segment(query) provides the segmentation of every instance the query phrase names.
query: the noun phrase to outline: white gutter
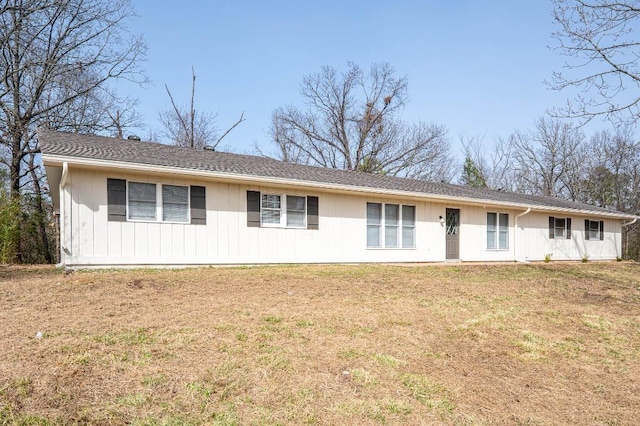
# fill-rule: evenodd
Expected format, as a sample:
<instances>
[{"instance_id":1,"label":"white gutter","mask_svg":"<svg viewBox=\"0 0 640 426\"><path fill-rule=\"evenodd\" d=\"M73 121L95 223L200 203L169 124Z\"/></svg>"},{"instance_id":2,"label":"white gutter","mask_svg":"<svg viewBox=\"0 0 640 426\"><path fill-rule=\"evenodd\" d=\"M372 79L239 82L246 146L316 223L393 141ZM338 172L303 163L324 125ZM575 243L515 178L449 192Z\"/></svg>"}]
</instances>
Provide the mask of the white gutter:
<instances>
[{"instance_id":1,"label":"white gutter","mask_svg":"<svg viewBox=\"0 0 640 426\"><path fill-rule=\"evenodd\" d=\"M451 203L476 205L480 204L521 209L529 209L533 207L529 204L515 203L500 201L427 193L366 187L341 184L311 181L224 172L196 170L172 166L150 165L117 161L98 160L94 159L42 154L44 164L59 165L72 159L74 165L93 167L101 167L138 172L157 173L169 173L207 178L231 179L239 182L263 185L268 184L294 186L319 189L334 192L363 193L404 197L413 199L420 198ZM549 206L534 206L537 211L554 212L570 212L577 215L587 215L603 217L626 218L634 217L625 214L573 209Z\"/></svg>"},{"instance_id":2,"label":"white gutter","mask_svg":"<svg viewBox=\"0 0 640 426\"><path fill-rule=\"evenodd\" d=\"M514 261L518 262L529 263L528 261L524 260L518 260L517 255L517 236L518 222L518 218L519 218L528 214L532 211L530 207L525 211L515 216L514 223Z\"/></svg>"},{"instance_id":3,"label":"white gutter","mask_svg":"<svg viewBox=\"0 0 640 426\"><path fill-rule=\"evenodd\" d=\"M60 262L54 266L61 268L65 266L65 261L64 257L65 253L63 244L65 235L64 230L65 214L64 204L65 206L64 188L65 188L69 172L68 164L66 161L62 163L62 173L60 182L59 187L59 200L60 198L59 214L60 252L59 250Z\"/></svg>"},{"instance_id":4,"label":"white gutter","mask_svg":"<svg viewBox=\"0 0 640 426\"><path fill-rule=\"evenodd\" d=\"M632 225L637 222L638 218L637 217L632 220L632 221L625 223L622 224L622 227L624 227Z\"/></svg>"}]
</instances>

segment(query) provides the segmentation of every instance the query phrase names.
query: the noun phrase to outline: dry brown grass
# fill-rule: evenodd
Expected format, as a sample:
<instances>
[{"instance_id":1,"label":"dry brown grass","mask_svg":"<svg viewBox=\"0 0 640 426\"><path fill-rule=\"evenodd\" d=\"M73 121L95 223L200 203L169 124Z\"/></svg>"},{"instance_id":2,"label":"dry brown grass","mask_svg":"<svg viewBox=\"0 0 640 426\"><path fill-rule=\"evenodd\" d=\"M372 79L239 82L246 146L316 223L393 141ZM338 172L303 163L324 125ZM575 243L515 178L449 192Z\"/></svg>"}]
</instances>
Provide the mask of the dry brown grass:
<instances>
[{"instance_id":1,"label":"dry brown grass","mask_svg":"<svg viewBox=\"0 0 640 426\"><path fill-rule=\"evenodd\" d=\"M637 424L640 410L640 266L636 264L550 264L531 265L377 266L294 266L216 269L63 272L50 268L0 268L0 424L122 424L155 425L205 424L595 424L610 425Z\"/></svg>"}]
</instances>

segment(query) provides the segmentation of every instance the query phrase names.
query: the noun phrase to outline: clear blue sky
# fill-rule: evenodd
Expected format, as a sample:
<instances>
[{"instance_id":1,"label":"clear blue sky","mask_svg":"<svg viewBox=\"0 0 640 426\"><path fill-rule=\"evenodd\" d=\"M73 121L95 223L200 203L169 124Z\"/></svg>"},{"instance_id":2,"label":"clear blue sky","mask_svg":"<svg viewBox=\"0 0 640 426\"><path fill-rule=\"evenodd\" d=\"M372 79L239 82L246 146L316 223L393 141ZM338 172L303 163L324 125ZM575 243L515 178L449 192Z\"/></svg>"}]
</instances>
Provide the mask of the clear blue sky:
<instances>
[{"instance_id":1,"label":"clear blue sky","mask_svg":"<svg viewBox=\"0 0 640 426\"><path fill-rule=\"evenodd\" d=\"M143 88L128 88L129 93L138 99L147 129L137 132L144 137L153 129L160 129L157 112L170 104L164 88L166 82L179 103L187 104L190 92L191 65L195 67L197 78L196 108L218 114L217 127L222 130L231 125L244 110L246 120L224 140L235 152L252 153L256 143L267 150L271 147L268 134L272 109L287 104L302 105L299 89L303 75L318 72L324 64L342 70L350 60L366 69L374 62L389 62L396 70L397 76L407 76L410 102L402 114L405 119L431 121L446 126L455 147L460 136L485 135L488 142L497 136L508 136L513 130L530 128L535 118L563 102L567 95L549 90L543 82L564 63L559 54L547 48L553 42L550 36L553 26L550 1L489 0L485 1L460 0L456 1L398 0L253 1L131 0L139 18L132 22L131 30L143 34L148 46L148 59L144 66L151 83Z\"/></svg>"}]
</instances>

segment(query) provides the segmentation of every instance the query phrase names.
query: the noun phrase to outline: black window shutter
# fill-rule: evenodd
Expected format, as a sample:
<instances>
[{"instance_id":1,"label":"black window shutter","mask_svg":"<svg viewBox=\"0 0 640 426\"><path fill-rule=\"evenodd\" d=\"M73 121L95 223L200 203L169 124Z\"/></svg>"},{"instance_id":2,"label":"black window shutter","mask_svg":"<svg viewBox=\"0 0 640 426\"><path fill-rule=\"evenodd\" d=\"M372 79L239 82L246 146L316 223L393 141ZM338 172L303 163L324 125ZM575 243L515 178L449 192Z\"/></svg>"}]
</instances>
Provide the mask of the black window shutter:
<instances>
[{"instance_id":1,"label":"black window shutter","mask_svg":"<svg viewBox=\"0 0 640 426\"><path fill-rule=\"evenodd\" d=\"M549 217L549 237L550 239L554 239L555 231L555 218L553 217Z\"/></svg>"},{"instance_id":2,"label":"black window shutter","mask_svg":"<svg viewBox=\"0 0 640 426\"><path fill-rule=\"evenodd\" d=\"M201 186L191 186L190 191L190 204L191 224L206 224L206 191L205 187Z\"/></svg>"},{"instance_id":3,"label":"black window shutter","mask_svg":"<svg viewBox=\"0 0 640 426\"><path fill-rule=\"evenodd\" d=\"M247 227L260 227L261 222L260 217L260 191L247 191Z\"/></svg>"},{"instance_id":4,"label":"black window shutter","mask_svg":"<svg viewBox=\"0 0 640 426\"><path fill-rule=\"evenodd\" d=\"M319 229L319 225L318 208L319 205L318 201L318 197L312 196L307 196L307 229L311 229L315 230Z\"/></svg>"},{"instance_id":5,"label":"black window shutter","mask_svg":"<svg viewBox=\"0 0 640 426\"><path fill-rule=\"evenodd\" d=\"M126 180L108 178L107 181L108 209L108 221L126 221Z\"/></svg>"},{"instance_id":6,"label":"black window shutter","mask_svg":"<svg viewBox=\"0 0 640 426\"><path fill-rule=\"evenodd\" d=\"M571 239L571 218L566 218L566 239Z\"/></svg>"},{"instance_id":7,"label":"black window shutter","mask_svg":"<svg viewBox=\"0 0 640 426\"><path fill-rule=\"evenodd\" d=\"M589 220L585 220L585 240L589 240L590 238L590 222Z\"/></svg>"},{"instance_id":8,"label":"black window shutter","mask_svg":"<svg viewBox=\"0 0 640 426\"><path fill-rule=\"evenodd\" d=\"M599 223L600 235L600 240L604 240L604 221L600 221Z\"/></svg>"}]
</instances>

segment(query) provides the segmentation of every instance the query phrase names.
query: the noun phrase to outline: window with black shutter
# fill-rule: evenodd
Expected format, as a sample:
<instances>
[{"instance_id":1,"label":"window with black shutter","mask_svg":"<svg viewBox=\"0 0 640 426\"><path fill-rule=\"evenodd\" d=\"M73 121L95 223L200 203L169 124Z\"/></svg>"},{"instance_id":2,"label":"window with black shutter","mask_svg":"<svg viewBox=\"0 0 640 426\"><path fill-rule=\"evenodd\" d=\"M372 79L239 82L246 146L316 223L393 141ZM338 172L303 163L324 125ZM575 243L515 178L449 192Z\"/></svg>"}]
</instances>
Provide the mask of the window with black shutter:
<instances>
[{"instance_id":1,"label":"window with black shutter","mask_svg":"<svg viewBox=\"0 0 640 426\"><path fill-rule=\"evenodd\" d=\"M303 228L317 230L319 226L318 196L309 196L291 195L280 193L269 193L247 190L247 227L256 227Z\"/></svg>"}]
</instances>

